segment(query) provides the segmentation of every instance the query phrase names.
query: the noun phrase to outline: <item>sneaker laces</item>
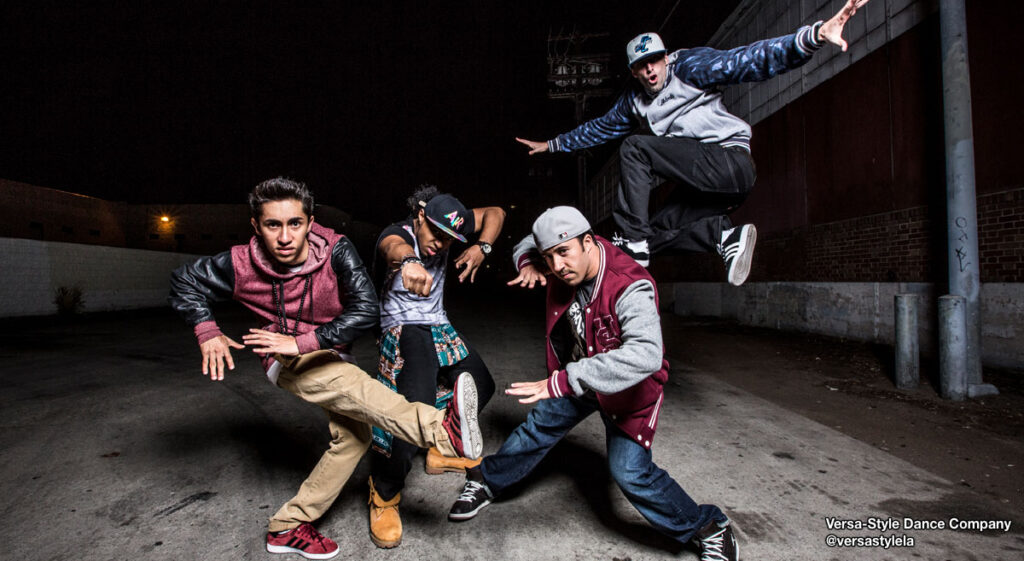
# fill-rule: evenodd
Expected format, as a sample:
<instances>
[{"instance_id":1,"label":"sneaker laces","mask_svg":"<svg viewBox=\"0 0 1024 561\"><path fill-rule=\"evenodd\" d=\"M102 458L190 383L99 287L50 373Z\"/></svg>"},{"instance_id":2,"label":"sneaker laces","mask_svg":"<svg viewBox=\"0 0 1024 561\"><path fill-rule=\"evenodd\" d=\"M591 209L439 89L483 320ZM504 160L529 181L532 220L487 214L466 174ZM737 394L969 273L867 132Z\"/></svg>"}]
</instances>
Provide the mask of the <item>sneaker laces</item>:
<instances>
[{"instance_id":1,"label":"sneaker laces","mask_svg":"<svg viewBox=\"0 0 1024 561\"><path fill-rule=\"evenodd\" d=\"M299 526L296 530L296 534L311 541L324 545L325 536L320 533L310 524L307 523Z\"/></svg>"},{"instance_id":2,"label":"sneaker laces","mask_svg":"<svg viewBox=\"0 0 1024 561\"><path fill-rule=\"evenodd\" d=\"M624 238L620 233L616 232L613 234L611 242L613 246L620 247L624 246L630 241Z\"/></svg>"},{"instance_id":3,"label":"sneaker laces","mask_svg":"<svg viewBox=\"0 0 1024 561\"><path fill-rule=\"evenodd\" d=\"M701 561L729 561L724 552L724 535L727 528L721 528L718 532L700 540L702 547Z\"/></svg>"},{"instance_id":4,"label":"sneaker laces","mask_svg":"<svg viewBox=\"0 0 1024 561\"><path fill-rule=\"evenodd\" d=\"M486 485L482 483L470 480L466 482L466 483L464 488L457 501L462 501L469 502L473 500L478 490L483 490L489 497L490 493L487 490Z\"/></svg>"}]
</instances>

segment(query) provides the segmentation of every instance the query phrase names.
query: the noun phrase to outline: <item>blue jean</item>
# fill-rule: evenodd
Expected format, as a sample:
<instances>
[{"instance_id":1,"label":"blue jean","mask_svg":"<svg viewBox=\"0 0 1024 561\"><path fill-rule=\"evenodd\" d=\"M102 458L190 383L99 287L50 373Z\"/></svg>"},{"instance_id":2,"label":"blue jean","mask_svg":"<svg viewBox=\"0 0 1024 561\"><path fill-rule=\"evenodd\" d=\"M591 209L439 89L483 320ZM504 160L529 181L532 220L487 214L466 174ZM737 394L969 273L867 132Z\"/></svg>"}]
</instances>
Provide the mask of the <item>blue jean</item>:
<instances>
[{"instance_id":1,"label":"blue jean","mask_svg":"<svg viewBox=\"0 0 1024 561\"><path fill-rule=\"evenodd\" d=\"M712 522L723 522L729 520L716 505L697 505L671 476L653 462L651 451L634 442L602 412L601 416L605 425L609 471L628 500L657 530L683 543L688 542L696 532ZM484 458L481 467L484 481L495 495L527 476L539 463L551 448L576 425L598 409L598 403L572 397L541 400L530 412L526 421L517 427L504 443L498 452Z\"/></svg>"}]
</instances>

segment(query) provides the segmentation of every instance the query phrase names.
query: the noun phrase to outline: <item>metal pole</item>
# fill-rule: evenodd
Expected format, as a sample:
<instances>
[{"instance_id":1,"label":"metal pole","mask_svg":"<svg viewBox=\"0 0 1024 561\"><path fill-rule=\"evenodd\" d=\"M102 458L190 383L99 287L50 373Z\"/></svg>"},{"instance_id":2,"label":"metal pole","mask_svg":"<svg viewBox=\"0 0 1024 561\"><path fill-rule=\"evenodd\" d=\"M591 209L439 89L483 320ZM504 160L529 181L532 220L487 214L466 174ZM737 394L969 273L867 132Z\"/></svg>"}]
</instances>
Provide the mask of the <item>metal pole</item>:
<instances>
[{"instance_id":1,"label":"metal pole","mask_svg":"<svg viewBox=\"0 0 1024 561\"><path fill-rule=\"evenodd\" d=\"M943 398L962 402L967 396L967 342L964 336L965 316L965 298L958 295L947 295L939 297L939 371L940 393Z\"/></svg>"},{"instance_id":2,"label":"metal pole","mask_svg":"<svg viewBox=\"0 0 1024 561\"><path fill-rule=\"evenodd\" d=\"M912 389L918 387L920 366L917 313L917 296L913 294L898 294L894 296L895 304L895 333L896 349L895 382L898 389Z\"/></svg>"},{"instance_id":3,"label":"metal pole","mask_svg":"<svg viewBox=\"0 0 1024 561\"><path fill-rule=\"evenodd\" d=\"M965 7L964 0L940 0L940 15L945 138L947 203L948 275L950 293L965 297L965 336L967 347L966 366L969 384L981 384L981 372L980 283L975 181L970 82L968 64Z\"/></svg>"}]
</instances>

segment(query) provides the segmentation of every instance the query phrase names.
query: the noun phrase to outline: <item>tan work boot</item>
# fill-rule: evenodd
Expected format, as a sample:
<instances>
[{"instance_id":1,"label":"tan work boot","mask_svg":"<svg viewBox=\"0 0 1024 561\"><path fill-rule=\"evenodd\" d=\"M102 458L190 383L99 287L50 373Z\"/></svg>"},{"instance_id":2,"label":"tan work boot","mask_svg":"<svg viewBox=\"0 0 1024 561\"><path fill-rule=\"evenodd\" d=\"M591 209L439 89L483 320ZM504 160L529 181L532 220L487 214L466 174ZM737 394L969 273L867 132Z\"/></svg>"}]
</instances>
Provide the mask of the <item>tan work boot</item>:
<instances>
[{"instance_id":1,"label":"tan work boot","mask_svg":"<svg viewBox=\"0 0 1024 561\"><path fill-rule=\"evenodd\" d=\"M467 468L475 467L481 463L482 459L480 458L473 460L459 457L457 458L443 456L436 447L429 448L426 458L425 467L426 473L433 475L441 474L445 472L450 472L465 473Z\"/></svg>"},{"instance_id":2,"label":"tan work boot","mask_svg":"<svg viewBox=\"0 0 1024 561\"><path fill-rule=\"evenodd\" d=\"M371 539L375 545L381 548L392 548L397 546L401 543L402 533L402 525L398 508L401 497L400 493L396 494L391 500L385 501L377 494L371 477L369 481L369 513L370 535Z\"/></svg>"}]
</instances>

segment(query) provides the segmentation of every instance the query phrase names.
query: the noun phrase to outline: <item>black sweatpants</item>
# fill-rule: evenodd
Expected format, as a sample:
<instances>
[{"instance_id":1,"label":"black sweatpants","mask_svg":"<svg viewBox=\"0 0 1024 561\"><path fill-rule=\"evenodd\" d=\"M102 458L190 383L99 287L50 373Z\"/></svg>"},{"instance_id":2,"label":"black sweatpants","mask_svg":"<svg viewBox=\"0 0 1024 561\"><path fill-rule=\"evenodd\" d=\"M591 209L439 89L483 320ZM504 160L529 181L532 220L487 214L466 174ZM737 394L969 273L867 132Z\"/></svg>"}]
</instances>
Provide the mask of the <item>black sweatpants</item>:
<instances>
[{"instance_id":1,"label":"black sweatpants","mask_svg":"<svg viewBox=\"0 0 1024 561\"><path fill-rule=\"evenodd\" d=\"M401 370L397 377L397 391L409 401L434 405L436 401L436 390L439 382L453 388L455 379L461 372L469 372L473 378L478 392L478 412L482 410L494 393L495 383L486 365L472 346L463 338L469 352L468 356L454 365L441 367L437 357L430 325L404 325L399 340L399 352L404 362ZM380 453L372 453L371 473L375 488L383 500L389 500L403 489L406 477L412 466L412 459L418 451L418 446L393 438L390 458Z\"/></svg>"},{"instance_id":2,"label":"black sweatpants","mask_svg":"<svg viewBox=\"0 0 1024 561\"><path fill-rule=\"evenodd\" d=\"M743 202L751 190L756 174L754 162L749 152L741 147L724 148L716 144L703 143L695 139L636 135L627 138L620 147L621 180L614 210L615 221L625 237L631 240L648 240L650 253L668 250L715 252L720 242L722 232L733 227L727 215ZM666 179L679 183L668 202L649 219L648 208L651 191Z\"/></svg>"}]
</instances>

